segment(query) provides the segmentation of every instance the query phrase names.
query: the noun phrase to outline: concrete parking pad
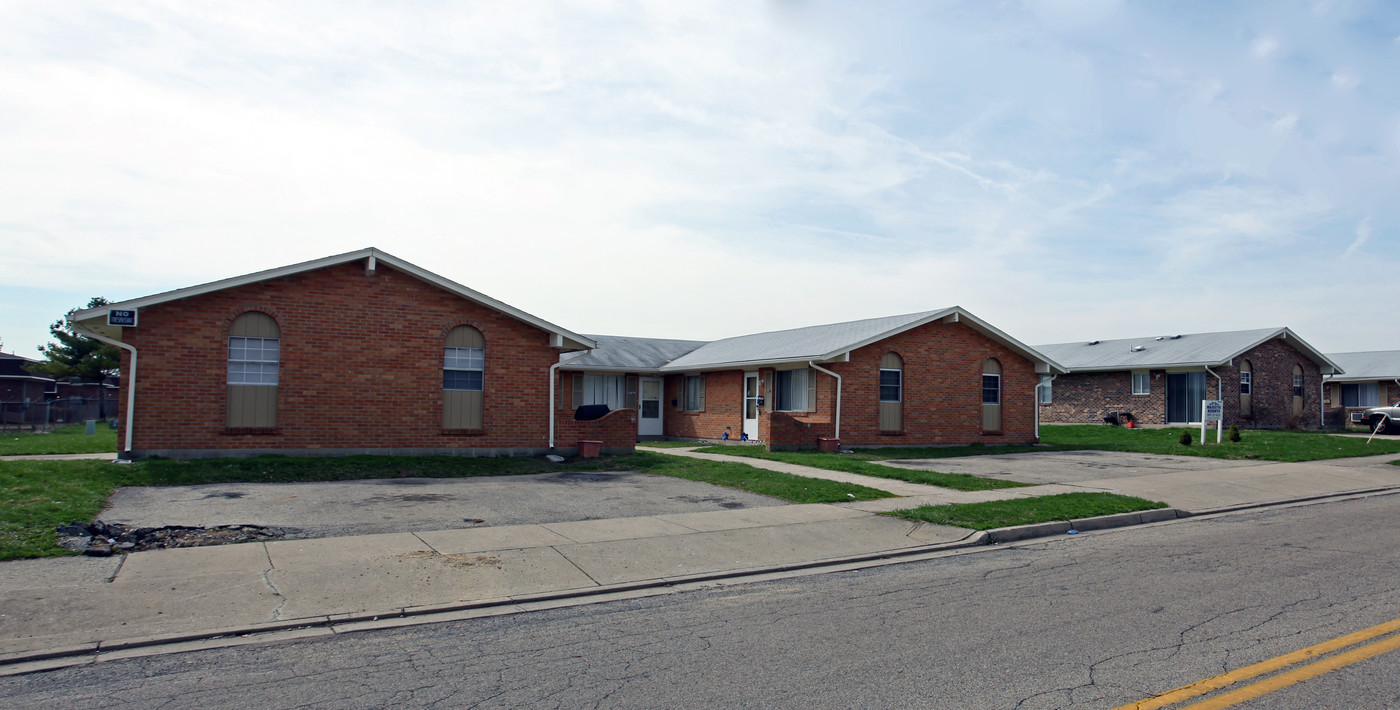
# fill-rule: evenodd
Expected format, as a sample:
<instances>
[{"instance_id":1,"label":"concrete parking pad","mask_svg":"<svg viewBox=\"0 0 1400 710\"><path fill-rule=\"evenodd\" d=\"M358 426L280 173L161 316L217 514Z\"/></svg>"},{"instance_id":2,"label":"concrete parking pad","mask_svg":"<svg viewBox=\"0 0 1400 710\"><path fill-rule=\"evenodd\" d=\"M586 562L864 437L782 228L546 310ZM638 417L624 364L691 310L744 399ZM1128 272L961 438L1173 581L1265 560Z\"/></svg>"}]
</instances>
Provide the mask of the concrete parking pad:
<instances>
[{"instance_id":1,"label":"concrete parking pad","mask_svg":"<svg viewBox=\"0 0 1400 710\"><path fill-rule=\"evenodd\" d=\"M992 477L1032 484L1073 483L1110 477L1148 476L1177 471L1199 471L1267 464L1272 462L1241 461L1185 456L1170 456L1129 452L1082 451L1059 452L1048 451L1027 453L933 459L920 459L880 462L895 467Z\"/></svg>"},{"instance_id":2,"label":"concrete parking pad","mask_svg":"<svg viewBox=\"0 0 1400 710\"><path fill-rule=\"evenodd\" d=\"M784 501L747 492L679 479L631 472L563 472L546 474L453 479L397 478L333 482L212 484L191 486L134 487L116 490L99 519L138 527L256 525L285 528L301 538L440 530L476 526L500 526L782 506Z\"/></svg>"}]
</instances>

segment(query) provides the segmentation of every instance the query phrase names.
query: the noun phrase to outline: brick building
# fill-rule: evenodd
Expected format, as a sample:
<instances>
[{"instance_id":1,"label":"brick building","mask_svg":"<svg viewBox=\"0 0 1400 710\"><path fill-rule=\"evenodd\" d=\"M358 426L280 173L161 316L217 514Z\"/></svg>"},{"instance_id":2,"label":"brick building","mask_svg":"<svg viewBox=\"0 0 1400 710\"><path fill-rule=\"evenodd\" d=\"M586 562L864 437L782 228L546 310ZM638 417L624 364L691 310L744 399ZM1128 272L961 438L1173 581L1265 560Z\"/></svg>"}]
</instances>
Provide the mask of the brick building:
<instances>
[{"instance_id":1,"label":"brick building","mask_svg":"<svg viewBox=\"0 0 1400 710\"><path fill-rule=\"evenodd\" d=\"M244 456L260 454L339 455L354 453L513 455L573 451L579 439L600 440L605 449L631 450L637 429L632 411L619 411L593 422L559 421L549 403L553 371L561 352L594 347L593 341L377 250L364 250L81 311L69 317L77 329L122 348L123 395L119 412L122 448L127 456Z\"/></svg>"},{"instance_id":2,"label":"brick building","mask_svg":"<svg viewBox=\"0 0 1400 710\"><path fill-rule=\"evenodd\" d=\"M38 362L15 354L0 352L0 424L25 424L45 422L44 409L46 401L54 395L55 379L30 372L25 366Z\"/></svg>"},{"instance_id":3,"label":"brick building","mask_svg":"<svg viewBox=\"0 0 1400 710\"><path fill-rule=\"evenodd\" d=\"M485 455L572 454L581 440L600 440L604 451L631 451L637 438L754 439L777 448L815 448L821 440L866 446L1033 442L1038 434L1034 393L1041 375L1063 372L1054 362L959 308L736 337L713 342L578 335L375 249L364 250L90 309L69 317L76 329L122 349L121 442L126 456L210 457L264 454L333 455L360 453ZM600 419L576 416L584 404L608 406Z\"/></svg>"},{"instance_id":4,"label":"brick building","mask_svg":"<svg viewBox=\"0 0 1400 710\"><path fill-rule=\"evenodd\" d=\"M1368 352L1331 353L1326 356L1336 362L1343 372L1326 377L1325 403L1328 426L1366 426L1359 418L1367 407L1394 405L1400 401L1400 351L1372 351Z\"/></svg>"},{"instance_id":5,"label":"brick building","mask_svg":"<svg viewBox=\"0 0 1400 710\"><path fill-rule=\"evenodd\" d=\"M641 438L754 440L772 449L817 448L822 440L857 446L913 446L976 443L1029 443L1037 439L1034 393L1041 375L1063 371L1052 361L958 307L941 310L741 336L710 342L591 336L600 346L585 354L563 356L558 406L566 411L585 404L614 403L638 409Z\"/></svg>"},{"instance_id":6,"label":"brick building","mask_svg":"<svg viewBox=\"0 0 1400 710\"><path fill-rule=\"evenodd\" d=\"M1109 412L1130 412L1138 424L1155 425L1200 423L1202 400L1221 399L1224 407L1224 425L1256 428L1319 427L1323 420L1322 376L1340 373L1342 368L1286 328L1264 329L1055 344L1036 347L1069 370L1041 387L1041 421L1057 423L1100 423Z\"/></svg>"}]
</instances>

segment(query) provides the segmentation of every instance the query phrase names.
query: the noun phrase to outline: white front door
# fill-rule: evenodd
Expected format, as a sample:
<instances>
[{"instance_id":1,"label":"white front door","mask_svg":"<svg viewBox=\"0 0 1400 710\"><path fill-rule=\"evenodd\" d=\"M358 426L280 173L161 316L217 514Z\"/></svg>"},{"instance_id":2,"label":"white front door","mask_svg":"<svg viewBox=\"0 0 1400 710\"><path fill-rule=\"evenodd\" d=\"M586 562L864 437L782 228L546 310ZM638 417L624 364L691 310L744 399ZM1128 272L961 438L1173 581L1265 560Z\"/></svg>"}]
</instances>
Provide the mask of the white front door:
<instances>
[{"instance_id":1,"label":"white front door","mask_svg":"<svg viewBox=\"0 0 1400 710\"><path fill-rule=\"evenodd\" d=\"M639 436L663 436L662 414L663 408L661 404L663 387L661 378L640 378L640 391L638 412Z\"/></svg>"},{"instance_id":2,"label":"white front door","mask_svg":"<svg viewBox=\"0 0 1400 710\"><path fill-rule=\"evenodd\" d=\"M759 429L759 377L757 372L746 372L745 377L743 426L742 431L746 440L757 440Z\"/></svg>"}]
</instances>

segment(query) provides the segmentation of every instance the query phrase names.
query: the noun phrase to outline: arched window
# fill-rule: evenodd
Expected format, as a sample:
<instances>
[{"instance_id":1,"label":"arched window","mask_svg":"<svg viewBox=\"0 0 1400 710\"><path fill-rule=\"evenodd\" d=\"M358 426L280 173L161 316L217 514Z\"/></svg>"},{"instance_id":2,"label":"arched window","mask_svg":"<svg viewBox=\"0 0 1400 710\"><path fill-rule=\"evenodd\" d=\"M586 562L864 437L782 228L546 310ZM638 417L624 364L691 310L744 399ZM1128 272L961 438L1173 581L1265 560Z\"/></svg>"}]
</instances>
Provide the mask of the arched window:
<instances>
[{"instance_id":1,"label":"arched window","mask_svg":"<svg viewBox=\"0 0 1400 710\"><path fill-rule=\"evenodd\" d=\"M277 388L279 380L280 329L276 321L266 313L250 311L236 317L230 327L228 341L227 382L227 408L226 425L231 428L269 428L277 426Z\"/></svg>"},{"instance_id":2,"label":"arched window","mask_svg":"<svg viewBox=\"0 0 1400 710\"><path fill-rule=\"evenodd\" d=\"M1001 379L1002 369L999 362L993 358L989 358L984 363L982 374L982 428L984 432L1000 432L1002 428L1001 407L1001 394L1002 386Z\"/></svg>"},{"instance_id":3,"label":"arched window","mask_svg":"<svg viewBox=\"0 0 1400 710\"><path fill-rule=\"evenodd\" d=\"M484 395L484 338L478 329L466 325L454 327L447 335L444 344L443 371L443 429L483 429Z\"/></svg>"},{"instance_id":4,"label":"arched window","mask_svg":"<svg viewBox=\"0 0 1400 710\"><path fill-rule=\"evenodd\" d=\"M1253 386L1252 375L1252 363L1247 360L1242 360L1240 367L1239 375L1240 381L1240 415L1243 417L1252 417L1252 390Z\"/></svg>"},{"instance_id":5,"label":"arched window","mask_svg":"<svg viewBox=\"0 0 1400 710\"><path fill-rule=\"evenodd\" d=\"M882 356L879 373L879 430L886 432L902 432L903 366L903 360L897 353L889 352Z\"/></svg>"}]
</instances>

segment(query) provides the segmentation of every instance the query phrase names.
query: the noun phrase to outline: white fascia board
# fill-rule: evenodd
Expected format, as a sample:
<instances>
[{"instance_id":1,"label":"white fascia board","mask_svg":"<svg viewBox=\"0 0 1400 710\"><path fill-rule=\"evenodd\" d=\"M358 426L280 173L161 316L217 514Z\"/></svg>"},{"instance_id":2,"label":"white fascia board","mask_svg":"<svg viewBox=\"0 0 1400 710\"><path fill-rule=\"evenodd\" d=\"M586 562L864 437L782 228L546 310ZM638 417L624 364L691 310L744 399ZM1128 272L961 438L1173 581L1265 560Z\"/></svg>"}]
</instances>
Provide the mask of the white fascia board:
<instances>
[{"instance_id":1,"label":"white fascia board","mask_svg":"<svg viewBox=\"0 0 1400 710\"><path fill-rule=\"evenodd\" d=\"M57 382L53 378L49 378L37 376L11 375L0 375L0 380L21 380L43 382Z\"/></svg>"},{"instance_id":2,"label":"white fascia board","mask_svg":"<svg viewBox=\"0 0 1400 710\"><path fill-rule=\"evenodd\" d=\"M757 360L739 361L705 364L689 364L682 366L666 366L660 369L660 373L679 373L708 372L741 369L749 369L769 367L780 365L804 365L813 361L821 363L828 362L831 358L823 356L800 356Z\"/></svg>"},{"instance_id":3,"label":"white fascia board","mask_svg":"<svg viewBox=\"0 0 1400 710\"><path fill-rule=\"evenodd\" d=\"M615 367L592 366L579 364L570 365L567 361L560 364L558 369L562 371L579 372L631 373L650 375L656 375L663 374L662 370L657 368Z\"/></svg>"},{"instance_id":4,"label":"white fascia board","mask_svg":"<svg viewBox=\"0 0 1400 710\"><path fill-rule=\"evenodd\" d=\"M1067 369L1033 348L1013 338L959 306L953 306L930 314L918 320L847 346L826 355L818 360L825 362L859 348L876 343L893 336L951 316L957 319L953 322L962 322L1000 344L1017 352L1036 365L1036 371L1046 374L1066 373Z\"/></svg>"},{"instance_id":5,"label":"white fascia board","mask_svg":"<svg viewBox=\"0 0 1400 710\"><path fill-rule=\"evenodd\" d=\"M1286 341L1291 340L1294 348L1299 350L1318 365L1323 374L1344 374L1344 370L1326 356L1297 335L1287 327L1283 327L1243 349L1233 354L1220 364L1224 364L1239 357L1248 351L1274 338L1280 338Z\"/></svg>"},{"instance_id":6,"label":"white fascia board","mask_svg":"<svg viewBox=\"0 0 1400 710\"><path fill-rule=\"evenodd\" d=\"M563 342L559 347L571 349L585 349L598 347L596 343L590 339L562 328L474 290L372 247L347 253L216 281L80 311L69 317L69 321L82 321L98 317L104 318L108 310L115 309L138 310L143 307L201 295L359 260L372 258L429 283L545 331L562 337Z\"/></svg>"},{"instance_id":7,"label":"white fascia board","mask_svg":"<svg viewBox=\"0 0 1400 710\"><path fill-rule=\"evenodd\" d=\"M1229 360L1218 362L1209 361L1199 362L1175 362L1165 363L1159 362L1139 364L1069 368L1064 374L1074 374L1094 372L1139 371L1161 370L1168 371L1194 371L1206 367L1217 367L1225 365Z\"/></svg>"}]
</instances>

